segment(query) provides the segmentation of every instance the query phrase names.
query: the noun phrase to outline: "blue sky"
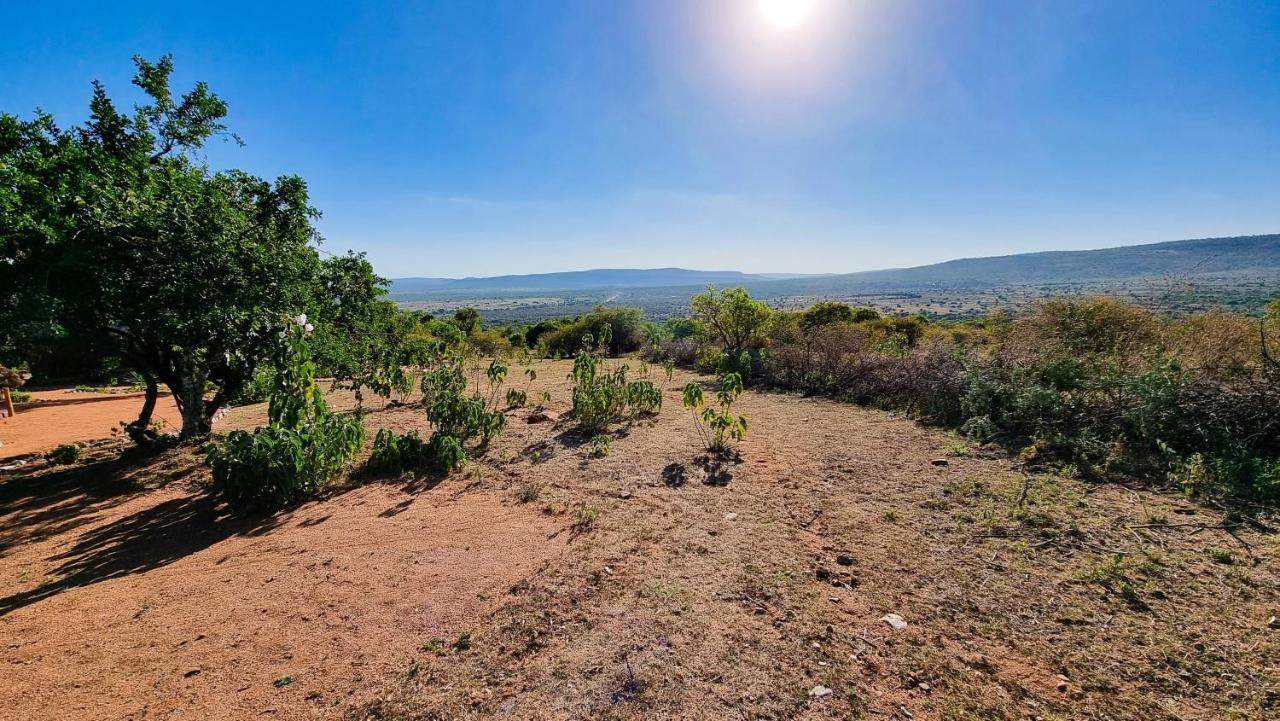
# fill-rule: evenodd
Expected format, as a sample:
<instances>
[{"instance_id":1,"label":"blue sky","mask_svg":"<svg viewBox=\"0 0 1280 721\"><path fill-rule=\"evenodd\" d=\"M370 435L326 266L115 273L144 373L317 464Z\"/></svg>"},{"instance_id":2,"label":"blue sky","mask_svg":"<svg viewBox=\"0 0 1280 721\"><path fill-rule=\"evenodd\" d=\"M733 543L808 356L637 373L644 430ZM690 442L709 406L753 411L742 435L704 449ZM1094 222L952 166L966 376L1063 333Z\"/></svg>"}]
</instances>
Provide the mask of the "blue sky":
<instances>
[{"instance_id":1,"label":"blue sky","mask_svg":"<svg viewBox=\"0 0 1280 721\"><path fill-rule=\"evenodd\" d=\"M266 176L297 172L310 183L327 251L365 250L383 275L486 275L609 267L683 267L753 271L838 272L912 265L960 257L1280 231L1280 2L820 0L796 27L768 24L756 0L514 1L432 3L4 3L0 16L0 110L26 116L39 105L67 124L83 120L92 79L101 79L119 101L133 101L131 55L175 54L178 88L203 78L231 104L230 124L247 145L214 143L208 162Z\"/></svg>"}]
</instances>

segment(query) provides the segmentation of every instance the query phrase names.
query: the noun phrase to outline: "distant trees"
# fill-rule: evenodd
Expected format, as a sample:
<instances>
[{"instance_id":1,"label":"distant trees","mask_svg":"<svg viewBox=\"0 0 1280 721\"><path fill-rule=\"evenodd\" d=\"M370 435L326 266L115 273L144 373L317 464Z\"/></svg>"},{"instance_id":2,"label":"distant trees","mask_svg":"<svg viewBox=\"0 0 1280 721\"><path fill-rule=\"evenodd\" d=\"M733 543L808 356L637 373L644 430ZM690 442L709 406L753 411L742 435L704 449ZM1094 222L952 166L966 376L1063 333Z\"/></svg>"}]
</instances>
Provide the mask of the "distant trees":
<instances>
[{"instance_id":1,"label":"distant trees","mask_svg":"<svg viewBox=\"0 0 1280 721\"><path fill-rule=\"evenodd\" d=\"M63 130L43 111L28 121L0 113L0 284L9 291L0 310L0 322L11 334L3 343L12 350L37 331L112 350L143 375L147 398L139 418L127 428L136 441L146 442L159 384L169 387L182 413L182 438L208 433L214 412L242 391L256 367L279 345L283 319L305 308L318 293L318 277L344 297L332 318L353 318L375 293L361 258L347 258L324 269L310 243L317 239L306 184L297 176L282 176L272 183L237 170L212 171L194 155L211 136L226 136L226 103L201 83L177 99L170 87L173 60L167 56L154 63L135 56L135 83L150 99L130 114L119 112L101 84L94 83L89 120L82 126ZM356 281L343 275L354 269Z\"/></svg>"},{"instance_id":2,"label":"distant trees","mask_svg":"<svg viewBox=\"0 0 1280 721\"><path fill-rule=\"evenodd\" d=\"M694 295L691 300L694 318L719 340L727 356L735 357L749 346L763 329L770 318L770 308L763 302L752 299L743 287L721 290L710 287L703 293Z\"/></svg>"}]
</instances>

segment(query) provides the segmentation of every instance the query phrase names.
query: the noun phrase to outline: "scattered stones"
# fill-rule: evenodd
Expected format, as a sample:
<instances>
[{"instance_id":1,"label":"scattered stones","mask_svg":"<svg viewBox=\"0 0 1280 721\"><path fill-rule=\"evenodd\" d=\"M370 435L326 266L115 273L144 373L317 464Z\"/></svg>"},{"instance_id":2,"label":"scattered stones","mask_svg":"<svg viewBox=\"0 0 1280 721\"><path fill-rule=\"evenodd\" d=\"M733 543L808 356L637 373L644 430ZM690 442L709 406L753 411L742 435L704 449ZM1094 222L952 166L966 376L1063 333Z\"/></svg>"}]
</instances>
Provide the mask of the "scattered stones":
<instances>
[{"instance_id":1,"label":"scattered stones","mask_svg":"<svg viewBox=\"0 0 1280 721\"><path fill-rule=\"evenodd\" d=\"M809 690L808 694L811 698L820 699L831 695L835 692L832 689L820 684L815 686Z\"/></svg>"},{"instance_id":2,"label":"scattered stones","mask_svg":"<svg viewBox=\"0 0 1280 721\"><path fill-rule=\"evenodd\" d=\"M908 628L908 624L900 615L889 613L882 616L880 620L892 627L896 631L902 631Z\"/></svg>"},{"instance_id":3,"label":"scattered stones","mask_svg":"<svg viewBox=\"0 0 1280 721\"><path fill-rule=\"evenodd\" d=\"M852 555L846 553L842 553L835 556L836 563L842 566L850 566L854 564L855 560Z\"/></svg>"}]
</instances>

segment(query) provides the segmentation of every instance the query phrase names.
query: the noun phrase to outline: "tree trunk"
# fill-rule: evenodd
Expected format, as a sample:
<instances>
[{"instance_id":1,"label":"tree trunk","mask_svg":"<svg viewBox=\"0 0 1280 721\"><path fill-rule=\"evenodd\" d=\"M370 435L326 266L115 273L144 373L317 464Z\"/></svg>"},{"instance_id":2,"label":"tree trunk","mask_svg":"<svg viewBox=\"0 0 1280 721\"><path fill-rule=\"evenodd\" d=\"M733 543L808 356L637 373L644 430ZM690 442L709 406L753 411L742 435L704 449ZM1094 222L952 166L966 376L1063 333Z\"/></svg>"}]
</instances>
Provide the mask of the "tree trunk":
<instances>
[{"instance_id":1,"label":"tree trunk","mask_svg":"<svg viewBox=\"0 0 1280 721\"><path fill-rule=\"evenodd\" d=\"M191 359L184 359L180 381L180 388L175 390L176 397L182 417L182 425L179 437L184 440L209 434L211 427L211 415L208 411L204 399L205 376Z\"/></svg>"},{"instance_id":2,"label":"tree trunk","mask_svg":"<svg viewBox=\"0 0 1280 721\"><path fill-rule=\"evenodd\" d=\"M144 403L137 420L125 427L126 432L137 445L149 446L155 441L155 434L150 430L150 425L158 397L158 385L154 376L148 371L140 371L144 378L146 386Z\"/></svg>"}]
</instances>

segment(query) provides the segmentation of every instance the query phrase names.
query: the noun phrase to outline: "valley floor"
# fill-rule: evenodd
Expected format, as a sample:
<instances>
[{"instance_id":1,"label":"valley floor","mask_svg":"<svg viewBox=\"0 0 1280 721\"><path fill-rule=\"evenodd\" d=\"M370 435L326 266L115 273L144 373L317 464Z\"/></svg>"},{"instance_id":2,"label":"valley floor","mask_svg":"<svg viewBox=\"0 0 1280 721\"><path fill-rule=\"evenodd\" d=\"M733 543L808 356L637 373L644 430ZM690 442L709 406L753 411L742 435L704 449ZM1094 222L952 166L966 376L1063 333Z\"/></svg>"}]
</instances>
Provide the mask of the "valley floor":
<instances>
[{"instance_id":1,"label":"valley floor","mask_svg":"<svg viewBox=\"0 0 1280 721\"><path fill-rule=\"evenodd\" d=\"M446 479L353 479L350 486L270 519L232 520L201 489L208 472L190 449L131 464L102 448L80 466L0 475L0 633L7 648L0 666L0 705L18 718L697 719L1262 719L1280 716L1280 543L1266 526L1224 520L1223 512L1162 492L1083 482L1028 470L1006 455L967 447L952 435L891 415L821 400L748 392L739 403L752 428L736 460L707 459L678 395L689 374L659 379L667 402L658 417L620 426L603 458L555 416L569 406L568 362L541 361L529 398L550 391L552 419L516 409L505 432L467 470ZM421 409L393 406L366 414L368 428L426 429ZM260 421L261 407L233 411L229 427Z\"/></svg>"}]
</instances>

